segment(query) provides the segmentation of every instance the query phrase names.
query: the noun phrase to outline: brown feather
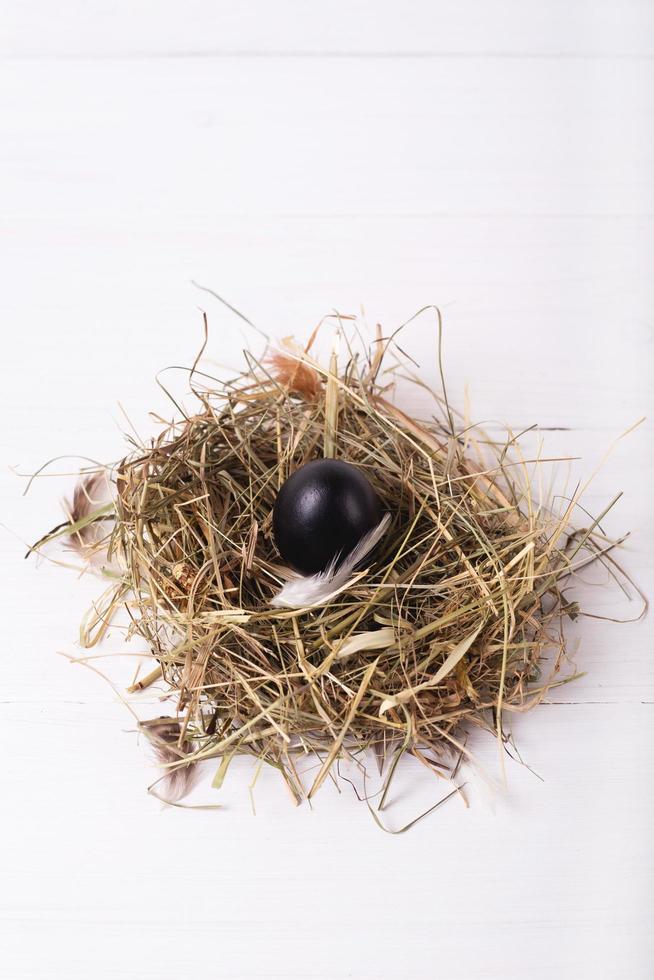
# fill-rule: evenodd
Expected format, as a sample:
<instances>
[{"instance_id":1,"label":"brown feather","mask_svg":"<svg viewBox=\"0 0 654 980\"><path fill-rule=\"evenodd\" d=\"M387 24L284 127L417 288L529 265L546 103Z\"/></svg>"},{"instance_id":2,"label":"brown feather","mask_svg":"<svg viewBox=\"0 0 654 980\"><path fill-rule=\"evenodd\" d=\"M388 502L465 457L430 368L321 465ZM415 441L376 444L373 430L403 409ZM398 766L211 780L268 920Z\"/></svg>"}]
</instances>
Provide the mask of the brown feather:
<instances>
[{"instance_id":1,"label":"brown feather","mask_svg":"<svg viewBox=\"0 0 654 980\"><path fill-rule=\"evenodd\" d=\"M306 361L302 359L304 351L294 343L293 338L287 337L282 340L278 349L271 350L265 360L272 370L275 379L292 393L299 395L308 401L316 401L320 397L323 387L319 373Z\"/></svg>"},{"instance_id":2,"label":"brown feather","mask_svg":"<svg viewBox=\"0 0 654 980\"><path fill-rule=\"evenodd\" d=\"M108 522L100 517L93 521L93 513L111 501L111 496L108 471L104 469L83 478L75 487L72 500L64 500L64 508L72 525L88 519L89 523L71 533L67 539L68 546L90 564L104 564L106 559L106 549L102 546L107 536Z\"/></svg>"},{"instance_id":3,"label":"brown feather","mask_svg":"<svg viewBox=\"0 0 654 980\"><path fill-rule=\"evenodd\" d=\"M197 773L197 764L193 762L184 762L184 757L193 751L193 742L186 737L182 737L182 727L179 721L170 717L162 717L140 722L139 728L147 737L152 745L157 764L166 769L163 777L157 781L162 790L156 794L165 801L174 803L186 796L194 784ZM165 768L175 763L180 764L172 768Z\"/></svg>"}]
</instances>

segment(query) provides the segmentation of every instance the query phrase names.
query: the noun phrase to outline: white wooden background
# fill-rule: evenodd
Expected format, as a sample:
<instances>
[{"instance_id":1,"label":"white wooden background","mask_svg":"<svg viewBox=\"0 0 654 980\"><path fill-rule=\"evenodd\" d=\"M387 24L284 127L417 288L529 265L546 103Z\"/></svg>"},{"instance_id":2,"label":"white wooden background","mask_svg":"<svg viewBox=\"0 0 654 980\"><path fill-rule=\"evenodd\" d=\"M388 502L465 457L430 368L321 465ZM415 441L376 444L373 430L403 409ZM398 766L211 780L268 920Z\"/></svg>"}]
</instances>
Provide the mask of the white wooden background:
<instances>
[{"instance_id":1,"label":"white wooden background","mask_svg":"<svg viewBox=\"0 0 654 980\"><path fill-rule=\"evenodd\" d=\"M591 472L615 436L653 408L654 4L635 0L407 0L172 2L5 0L0 26L1 416L2 663L0 673L0 976L9 980L202 977L301 980L408 977L450 980L651 977L654 894L654 677L651 621L622 627L588 619L575 628L584 679L514 726L522 756L544 781L517 765L508 766L508 790L492 793L471 773L469 811L454 801L402 837L384 836L351 794L326 787L311 808L293 809L274 775L261 774L251 815L249 764L235 765L219 795L208 787L209 771L193 800L225 804L217 812L164 809L143 791L155 772L123 706L98 676L55 655L74 654L78 620L99 587L93 579L22 559L23 545L59 520L59 500L72 478L44 477L25 499L18 476L66 452L111 461L122 452L123 407L139 430L150 431L149 410L167 408L152 378L162 365L190 363L200 339L200 304L210 313L212 359L236 367L243 343L259 344L221 306L189 285L192 278L217 290L273 335L304 335L325 312L365 310L392 328L425 303L438 302L446 315L446 354L451 396L460 405L469 382L475 417L543 427L549 455L574 455L570 481ZM610 531L634 531L623 562L652 595L652 424L647 423L619 445L588 491L587 505L598 512L618 489L625 495L607 522ZM408 766L389 820L396 827L443 793ZM404 338L428 380L435 380L434 331L422 320ZM637 608L605 588L590 596L596 611L632 615ZM474 748L495 777L497 748L481 739ZM105 667L126 684L135 666L111 658ZM152 690L143 699L146 716L161 710Z\"/></svg>"}]
</instances>

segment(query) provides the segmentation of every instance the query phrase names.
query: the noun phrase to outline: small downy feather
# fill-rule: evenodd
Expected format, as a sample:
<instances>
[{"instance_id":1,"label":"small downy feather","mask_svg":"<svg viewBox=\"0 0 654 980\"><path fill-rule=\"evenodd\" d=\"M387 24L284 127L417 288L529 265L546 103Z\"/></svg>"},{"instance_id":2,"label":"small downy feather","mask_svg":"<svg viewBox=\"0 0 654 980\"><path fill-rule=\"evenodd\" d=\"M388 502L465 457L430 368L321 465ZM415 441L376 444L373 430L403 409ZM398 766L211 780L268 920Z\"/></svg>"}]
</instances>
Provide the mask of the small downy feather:
<instances>
[{"instance_id":1,"label":"small downy feather","mask_svg":"<svg viewBox=\"0 0 654 980\"><path fill-rule=\"evenodd\" d=\"M193 749L190 740L184 739L180 746L179 741L181 727L178 720L168 717L162 717L140 722L138 727L148 738L153 748L157 763L165 770L163 776L159 778L153 786L159 784L161 789L156 793L151 786L149 790L163 802L175 803L188 794L194 783L197 773L195 763L183 763L183 756ZM169 768L173 763L180 763L179 765Z\"/></svg>"},{"instance_id":2,"label":"small downy feather","mask_svg":"<svg viewBox=\"0 0 654 980\"><path fill-rule=\"evenodd\" d=\"M98 568L106 566L107 558L104 543L108 535L109 515L105 513L112 498L111 493L109 471L102 469L83 478L75 487L72 500L64 500L64 508L71 524L79 528L69 534L67 540L67 547L74 551L92 567Z\"/></svg>"},{"instance_id":3,"label":"small downy feather","mask_svg":"<svg viewBox=\"0 0 654 980\"><path fill-rule=\"evenodd\" d=\"M274 596L271 603L274 607L289 608L308 608L324 604L347 585L357 567L370 553L383 537L390 523L391 515L387 513L376 527L364 535L347 557L339 563L338 555L324 571L311 576L301 577L294 577L285 583L281 590Z\"/></svg>"}]
</instances>

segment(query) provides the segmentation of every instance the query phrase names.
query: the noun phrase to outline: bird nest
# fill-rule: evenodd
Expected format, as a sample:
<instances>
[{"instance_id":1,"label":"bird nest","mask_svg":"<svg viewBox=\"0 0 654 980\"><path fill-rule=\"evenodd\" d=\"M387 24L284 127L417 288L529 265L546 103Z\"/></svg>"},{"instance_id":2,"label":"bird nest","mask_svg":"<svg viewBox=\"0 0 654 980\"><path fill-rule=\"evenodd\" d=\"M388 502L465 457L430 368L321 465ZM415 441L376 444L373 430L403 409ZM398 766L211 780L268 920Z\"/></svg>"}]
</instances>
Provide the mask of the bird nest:
<instances>
[{"instance_id":1,"label":"bird nest","mask_svg":"<svg viewBox=\"0 0 654 980\"><path fill-rule=\"evenodd\" d=\"M278 769L296 802L312 797L329 776L336 778L340 761L378 758L382 806L398 762L406 752L459 789L458 772L473 728L491 731L506 747L506 716L532 708L566 675L564 621L579 612L567 594L576 569L608 554L613 545L599 534L595 520L583 530L570 527L577 494L558 516L533 494L528 467L511 436L499 443L454 415L444 391L433 395L435 417L424 423L406 415L392 400L393 373L405 357L379 330L369 349L357 357L343 340L347 354L324 365L312 355L312 341L304 348L287 341L258 361L248 354L244 373L227 383L210 378L194 367L189 374L198 409L167 426L146 446L139 446L110 473L111 499L98 501L102 473L87 474L78 488L67 523L38 544L62 534L91 561L116 576L105 600L84 627L84 643L95 644L120 608L129 610L130 632L144 637L158 664L136 689L162 677L175 697L176 715L140 723L160 751L172 799L183 791L192 768L202 760L216 760L215 786L219 786L234 755L247 754ZM348 460L363 471L391 515L390 525L372 557L318 607L288 609L275 607L271 600L291 574L276 550L271 527L271 512L281 485L301 464L325 456ZM297 761L308 754L317 761L308 780Z\"/></svg>"}]
</instances>

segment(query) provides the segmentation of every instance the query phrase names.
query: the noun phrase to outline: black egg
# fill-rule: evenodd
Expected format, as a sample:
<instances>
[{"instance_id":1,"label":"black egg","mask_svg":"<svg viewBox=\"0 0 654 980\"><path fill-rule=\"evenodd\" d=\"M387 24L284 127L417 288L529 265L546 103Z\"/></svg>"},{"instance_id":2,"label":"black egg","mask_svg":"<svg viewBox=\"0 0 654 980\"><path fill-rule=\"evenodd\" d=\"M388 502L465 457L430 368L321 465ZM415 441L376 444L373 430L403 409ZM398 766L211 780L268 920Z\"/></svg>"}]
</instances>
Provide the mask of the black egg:
<instances>
[{"instance_id":1,"label":"black egg","mask_svg":"<svg viewBox=\"0 0 654 980\"><path fill-rule=\"evenodd\" d=\"M379 498L363 473L354 465L336 459L319 459L306 464L293 473L281 487L273 509L273 530L276 544L282 558L296 570L306 575L323 571L335 557L347 555L365 534L373 529L383 517L383 511Z\"/></svg>"}]
</instances>

